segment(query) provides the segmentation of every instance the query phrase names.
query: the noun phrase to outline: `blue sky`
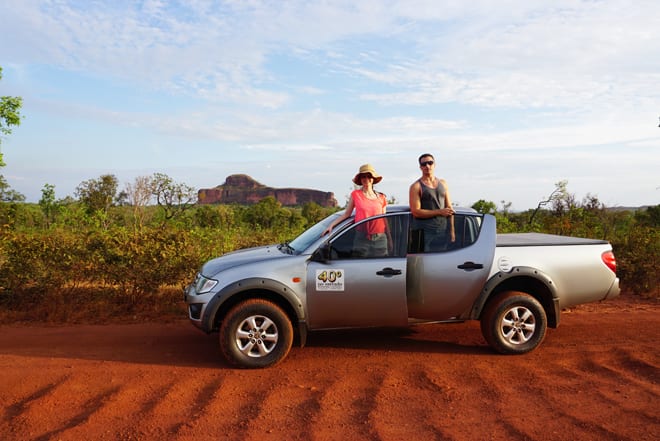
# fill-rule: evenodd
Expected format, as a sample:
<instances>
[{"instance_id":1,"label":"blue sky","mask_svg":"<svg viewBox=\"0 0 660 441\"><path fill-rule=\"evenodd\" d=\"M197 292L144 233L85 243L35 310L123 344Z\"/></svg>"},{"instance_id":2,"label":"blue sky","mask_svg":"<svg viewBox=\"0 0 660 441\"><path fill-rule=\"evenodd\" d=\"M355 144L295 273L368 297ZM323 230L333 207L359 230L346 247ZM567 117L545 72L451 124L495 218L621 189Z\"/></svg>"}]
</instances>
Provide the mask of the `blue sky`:
<instances>
[{"instance_id":1,"label":"blue sky","mask_svg":"<svg viewBox=\"0 0 660 441\"><path fill-rule=\"evenodd\" d=\"M45 184L54 184L57 198L73 195L77 184L107 174L116 174L122 187L137 178L159 172L198 189L221 185L229 174L246 173L267 186L311 188L333 192L342 206L352 188L351 179L361 164L370 162L385 178L376 188L405 204L409 184L420 175L416 157L427 151L437 156L436 174L448 181L452 198L465 207L482 198L496 203L511 202L514 210L533 208L562 180L568 180L568 190L580 199L591 193L610 207L660 204L660 2L604 0L500 1L247 1L7 0L0 2L0 64L3 68L0 95L23 96L23 123L0 144L7 166L0 170L12 187L36 203Z\"/></svg>"}]
</instances>

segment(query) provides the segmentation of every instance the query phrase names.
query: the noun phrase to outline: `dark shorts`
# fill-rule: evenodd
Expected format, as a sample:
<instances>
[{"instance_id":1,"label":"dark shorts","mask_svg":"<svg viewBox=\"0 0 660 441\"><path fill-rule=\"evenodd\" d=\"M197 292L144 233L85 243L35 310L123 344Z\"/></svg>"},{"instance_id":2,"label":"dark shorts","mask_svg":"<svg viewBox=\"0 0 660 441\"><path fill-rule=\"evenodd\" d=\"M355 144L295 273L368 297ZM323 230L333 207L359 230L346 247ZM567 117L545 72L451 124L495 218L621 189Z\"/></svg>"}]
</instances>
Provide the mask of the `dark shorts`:
<instances>
[{"instance_id":1,"label":"dark shorts","mask_svg":"<svg viewBox=\"0 0 660 441\"><path fill-rule=\"evenodd\" d=\"M387 235L384 233L380 233L368 235L363 233L357 232L354 243L354 254L358 257L378 257L387 255L388 245Z\"/></svg>"}]
</instances>

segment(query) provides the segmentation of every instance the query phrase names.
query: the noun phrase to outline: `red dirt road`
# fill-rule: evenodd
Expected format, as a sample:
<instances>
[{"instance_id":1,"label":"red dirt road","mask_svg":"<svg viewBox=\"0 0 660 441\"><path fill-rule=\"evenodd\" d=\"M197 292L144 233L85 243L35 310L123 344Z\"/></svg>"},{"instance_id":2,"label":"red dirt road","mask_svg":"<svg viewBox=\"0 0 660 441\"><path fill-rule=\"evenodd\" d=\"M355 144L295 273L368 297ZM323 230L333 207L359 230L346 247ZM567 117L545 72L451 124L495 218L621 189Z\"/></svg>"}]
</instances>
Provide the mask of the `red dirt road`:
<instances>
[{"instance_id":1,"label":"red dirt road","mask_svg":"<svg viewBox=\"0 0 660 441\"><path fill-rule=\"evenodd\" d=\"M497 356L486 346L476 322L426 325L402 331L376 330L312 334L306 348L293 348L285 362L267 370L238 370L228 368L218 353L216 335L206 336L187 323L48 327L0 326L0 439L5 440L398 440L660 440L660 309L658 305L621 298L601 304L584 306L563 314L561 327L550 331L537 351L521 356Z\"/></svg>"}]
</instances>

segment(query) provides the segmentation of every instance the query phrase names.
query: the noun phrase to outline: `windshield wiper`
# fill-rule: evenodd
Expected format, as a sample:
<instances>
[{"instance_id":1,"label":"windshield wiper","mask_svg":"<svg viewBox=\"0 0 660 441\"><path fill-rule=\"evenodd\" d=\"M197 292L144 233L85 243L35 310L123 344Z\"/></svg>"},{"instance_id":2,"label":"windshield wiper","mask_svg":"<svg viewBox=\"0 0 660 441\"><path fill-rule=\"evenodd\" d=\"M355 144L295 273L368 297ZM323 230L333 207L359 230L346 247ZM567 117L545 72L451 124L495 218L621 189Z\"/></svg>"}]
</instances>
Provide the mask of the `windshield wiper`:
<instances>
[{"instance_id":1,"label":"windshield wiper","mask_svg":"<svg viewBox=\"0 0 660 441\"><path fill-rule=\"evenodd\" d=\"M293 247L291 247L288 241L278 245L278 248L279 250L288 254L294 254L295 250Z\"/></svg>"}]
</instances>

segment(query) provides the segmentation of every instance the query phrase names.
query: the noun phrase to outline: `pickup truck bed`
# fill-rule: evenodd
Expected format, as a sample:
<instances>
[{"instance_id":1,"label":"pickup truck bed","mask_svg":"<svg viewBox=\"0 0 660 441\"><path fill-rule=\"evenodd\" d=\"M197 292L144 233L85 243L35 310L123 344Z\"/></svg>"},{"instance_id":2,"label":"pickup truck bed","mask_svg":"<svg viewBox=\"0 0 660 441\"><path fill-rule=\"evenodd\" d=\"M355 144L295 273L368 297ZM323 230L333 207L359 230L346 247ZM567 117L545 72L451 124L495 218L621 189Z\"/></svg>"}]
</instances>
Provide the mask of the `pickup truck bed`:
<instances>
[{"instance_id":1,"label":"pickup truck bed","mask_svg":"<svg viewBox=\"0 0 660 441\"><path fill-rule=\"evenodd\" d=\"M608 242L604 240L583 238L570 237L557 235L538 233L509 233L505 234L498 234L496 238L496 247L529 246L550 246L573 245L584 245L607 244Z\"/></svg>"}]
</instances>

